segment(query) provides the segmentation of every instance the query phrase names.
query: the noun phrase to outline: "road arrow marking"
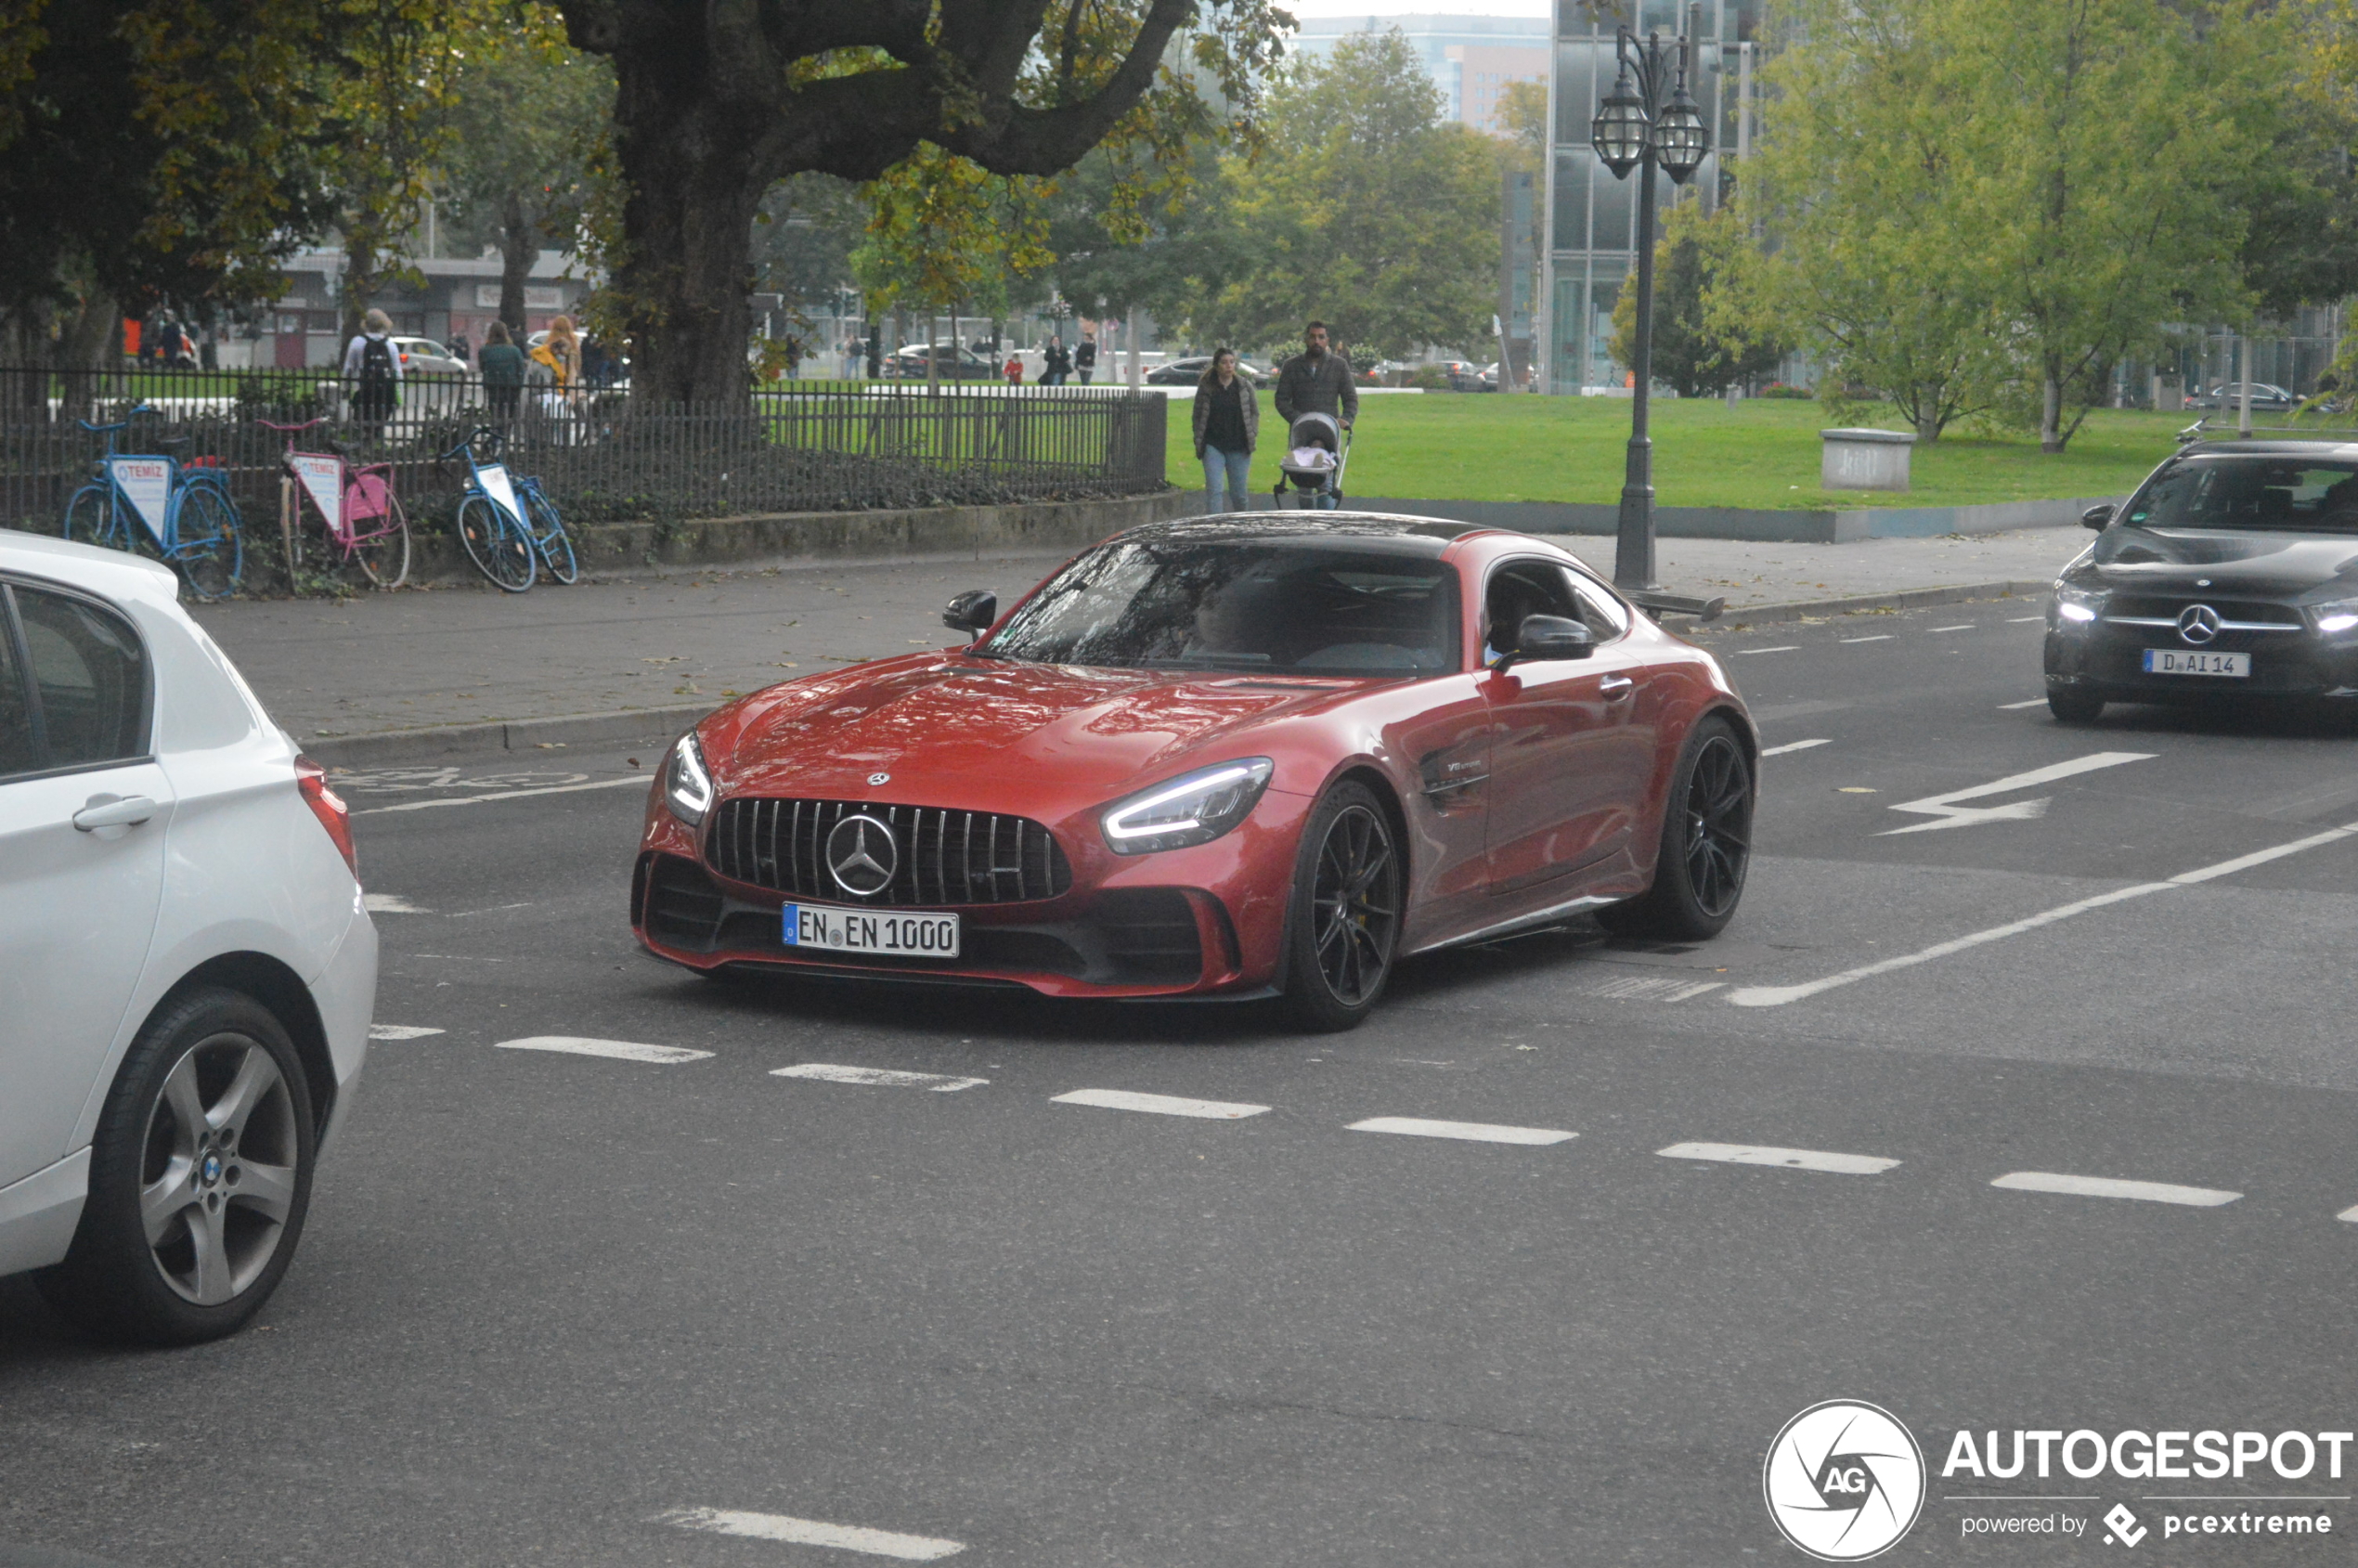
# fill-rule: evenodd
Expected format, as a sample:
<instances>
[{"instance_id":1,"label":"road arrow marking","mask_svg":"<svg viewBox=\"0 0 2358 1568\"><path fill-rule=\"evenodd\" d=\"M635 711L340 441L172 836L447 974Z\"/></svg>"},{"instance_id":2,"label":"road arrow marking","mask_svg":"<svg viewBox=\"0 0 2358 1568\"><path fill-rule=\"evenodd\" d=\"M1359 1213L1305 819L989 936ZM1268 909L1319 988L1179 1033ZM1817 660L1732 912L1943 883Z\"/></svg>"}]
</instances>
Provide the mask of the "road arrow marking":
<instances>
[{"instance_id":1,"label":"road arrow marking","mask_svg":"<svg viewBox=\"0 0 2358 1568\"><path fill-rule=\"evenodd\" d=\"M2103 752L2003 778L1989 784L1897 804L1890 810L1932 815L1937 820L1887 831L1882 836L1966 826L1989 822L2031 820L2044 815L2052 797L2042 797L1991 807L1963 807L1962 802L2033 787L2081 773L2154 758L2155 754Z\"/></svg>"}]
</instances>

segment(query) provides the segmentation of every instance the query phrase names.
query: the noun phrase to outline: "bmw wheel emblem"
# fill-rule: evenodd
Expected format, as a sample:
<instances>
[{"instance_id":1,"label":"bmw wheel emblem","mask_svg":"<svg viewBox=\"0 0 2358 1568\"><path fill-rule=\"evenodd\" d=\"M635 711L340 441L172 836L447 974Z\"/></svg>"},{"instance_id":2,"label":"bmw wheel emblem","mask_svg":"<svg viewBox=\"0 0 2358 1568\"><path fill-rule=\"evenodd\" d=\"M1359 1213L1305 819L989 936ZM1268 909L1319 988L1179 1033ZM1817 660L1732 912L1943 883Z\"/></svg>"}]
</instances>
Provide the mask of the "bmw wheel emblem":
<instances>
[{"instance_id":1,"label":"bmw wheel emblem","mask_svg":"<svg viewBox=\"0 0 2358 1568\"><path fill-rule=\"evenodd\" d=\"M870 786L880 786L890 782L891 775L887 772L878 771L868 776L867 783Z\"/></svg>"}]
</instances>

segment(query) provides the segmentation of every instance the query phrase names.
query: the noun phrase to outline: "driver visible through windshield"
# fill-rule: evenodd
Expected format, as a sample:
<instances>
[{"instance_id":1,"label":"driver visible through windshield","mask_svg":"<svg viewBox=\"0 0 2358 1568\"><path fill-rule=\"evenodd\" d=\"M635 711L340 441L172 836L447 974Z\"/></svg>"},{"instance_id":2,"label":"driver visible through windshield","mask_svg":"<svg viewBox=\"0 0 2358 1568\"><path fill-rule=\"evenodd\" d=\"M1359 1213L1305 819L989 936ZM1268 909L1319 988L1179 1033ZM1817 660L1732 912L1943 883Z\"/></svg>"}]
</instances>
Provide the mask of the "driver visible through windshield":
<instances>
[{"instance_id":1,"label":"driver visible through windshield","mask_svg":"<svg viewBox=\"0 0 2358 1568\"><path fill-rule=\"evenodd\" d=\"M1404 677L1456 670L1461 658L1456 572L1420 550L1317 540L1116 541L1077 561L1038 590L978 653L980 656L1096 667L1281 671L1310 675Z\"/></svg>"},{"instance_id":2,"label":"driver visible through windshield","mask_svg":"<svg viewBox=\"0 0 2358 1568\"><path fill-rule=\"evenodd\" d=\"M2235 529L2290 531L2358 531L2358 458L2324 460L2310 455L2207 454L2184 458L2154 477L2131 501L2121 521L2147 528Z\"/></svg>"}]
</instances>

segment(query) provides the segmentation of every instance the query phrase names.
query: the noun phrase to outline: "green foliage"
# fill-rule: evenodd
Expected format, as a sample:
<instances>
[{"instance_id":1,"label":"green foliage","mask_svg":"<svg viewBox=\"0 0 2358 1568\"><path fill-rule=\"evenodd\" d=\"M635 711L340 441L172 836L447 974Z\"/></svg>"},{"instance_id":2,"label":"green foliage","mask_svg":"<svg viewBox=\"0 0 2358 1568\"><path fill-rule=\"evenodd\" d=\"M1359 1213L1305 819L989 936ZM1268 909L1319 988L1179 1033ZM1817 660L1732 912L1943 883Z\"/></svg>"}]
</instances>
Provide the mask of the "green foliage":
<instances>
[{"instance_id":1,"label":"green foliage","mask_svg":"<svg viewBox=\"0 0 2358 1568\"><path fill-rule=\"evenodd\" d=\"M972 161L924 143L916 153L863 188L869 210L865 241L849 256L853 271L871 297L871 309L902 306L942 311L969 302L984 309L1004 309L1010 280L1039 273L1055 259L1045 247L1039 181L994 176Z\"/></svg>"},{"instance_id":2,"label":"green foliage","mask_svg":"<svg viewBox=\"0 0 2358 1568\"><path fill-rule=\"evenodd\" d=\"M1269 96L1266 150L1257 159L1235 153L1223 161L1223 270L1201 279L1202 296L1186 317L1198 339L1259 348L1292 342L1307 318L1328 319L1337 343L1360 360L1406 356L1427 344L1465 344L1483 337L1495 302L1498 251L1499 166L1493 140L1440 119L1440 96L1403 36L1396 30L1345 38L1327 59L1296 63Z\"/></svg>"},{"instance_id":3,"label":"green foliage","mask_svg":"<svg viewBox=\"0 0 2358 1568\"><path fill-rule=\"evenodd\" d=\"M1655 250L1652 379L1670 385L1681 398L1714 395L1774 369L1786 352L1749 285L1756 266L1754 250L1742 211L1730 204L1706 216L1696 201L1687 201L1670 211ZM1626 286L1615 302L1611 352L1622 364L1635 364L1636 289Z\"/></svg>"}]
</instances>

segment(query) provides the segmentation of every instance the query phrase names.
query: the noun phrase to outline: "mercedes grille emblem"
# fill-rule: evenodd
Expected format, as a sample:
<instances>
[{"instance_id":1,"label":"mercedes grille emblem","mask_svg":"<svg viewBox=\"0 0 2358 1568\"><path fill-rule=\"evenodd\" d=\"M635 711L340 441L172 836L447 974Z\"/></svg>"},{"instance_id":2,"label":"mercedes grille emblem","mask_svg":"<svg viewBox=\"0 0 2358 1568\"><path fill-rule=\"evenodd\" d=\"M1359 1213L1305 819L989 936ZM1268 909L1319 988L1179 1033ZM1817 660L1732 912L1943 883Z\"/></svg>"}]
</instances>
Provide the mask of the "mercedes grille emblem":
<instances>
[{"instance_id":1,"label":"mercedes grille emblem","mask_svg":"<svg viewBox=\"0 0 2358 1568\"><path fill-rule=\"evenodd\" d=\"M2195 604L2183 611L2177 619L2177 628L2182 640L2188 644L2199 646L2212 642L2221 631L2221 618L2216 611L2208 605Z\"/></svg>"},{"instance_id":2,"label":"mercedes grille emblem","mask_svg":"<svg viewBox=\"0 0 2358 1568\"><path fill-rule=\"evenodd\" d=\"M876 818L863 814L845 817L835 825L826 841L826 860L830 875L838 887L855 897L868 898L884 892L890 885L897 868L898 849L890 826Z\"/></svg>"},{"instance_id":3,"label":"mercedes grille emblem","mask_svg":"<svg viewBox=\"0 0 2358 1568\"><path fill-rule=\"evenodd\" d=\"M880 786L890 782L891 775L887 772L878 771L868 775L867 784L871 786Z\"/></svg>"}]
</instances>

